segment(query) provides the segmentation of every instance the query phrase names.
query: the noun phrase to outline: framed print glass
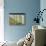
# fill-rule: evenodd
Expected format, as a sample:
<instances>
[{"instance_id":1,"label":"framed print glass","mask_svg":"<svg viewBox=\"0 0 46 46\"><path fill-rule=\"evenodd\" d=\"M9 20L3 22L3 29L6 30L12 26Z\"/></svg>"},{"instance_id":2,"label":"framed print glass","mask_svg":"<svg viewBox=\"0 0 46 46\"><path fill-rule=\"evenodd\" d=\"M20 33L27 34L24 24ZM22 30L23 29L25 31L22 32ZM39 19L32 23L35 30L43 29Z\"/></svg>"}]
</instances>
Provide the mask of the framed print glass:
<instances>
[{"instance_id":1,"label":"framed print glass","mask_svg":"<svg viewBox=\"0 0 46 46\"><path fill-rule=\"evenodd\" d=\"M21 25L25 24L25 14L23 13L10 13L9 18L9 24L12 25Z\"/></svg>"}]
</instances>

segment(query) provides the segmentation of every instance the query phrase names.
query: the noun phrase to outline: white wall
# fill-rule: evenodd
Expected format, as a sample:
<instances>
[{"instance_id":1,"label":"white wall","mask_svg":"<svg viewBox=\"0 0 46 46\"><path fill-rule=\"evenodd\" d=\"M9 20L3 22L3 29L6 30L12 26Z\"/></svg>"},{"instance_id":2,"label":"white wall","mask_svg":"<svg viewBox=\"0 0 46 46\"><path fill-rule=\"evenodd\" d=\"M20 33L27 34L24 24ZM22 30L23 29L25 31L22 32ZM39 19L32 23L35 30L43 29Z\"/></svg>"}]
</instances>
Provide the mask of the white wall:
<instances>
[{"instance_id":1,"label":"white wall","mask_svg":"<svg viewBox=\"0 0 46 46\"><path fill-rule=\"evenodd\" d=\"M3 2L5 1L1 0L0 1L0 42L4 41L4 9L3 6L4 8L4 3Z\"/></svg>"},{"instance_id":2,"label":"white wall","mask_svg":"<svg viewBox=\"0 0 46 46\"><path fill-rule=\"evenodd\" d=\"M46 0L40 0L40 7L41 11L44 9L46 9ZM43 21L44 22L40 21L40 24L46 27L46 11L44 11L43 14Z\"/></svg>"},{"instance_id":3,"label":"white wall","mask_svg":"<svg viewBox=\"0 0 46 46\"><path fill-rule=\"evenodd\" d=\"M16 0L5 0L4 3L5 8L4 9L4 16L5 14L4 19L4 36L5 38L4 39L8 41L17 41L23 37L30 31L31 31L32 27L33 24L37 24L35 23L34 23L33 19L37 16L36 13L37 12L39 11L40 7L40 0L18 0L20 1ZM11 26L10 26L8 21L9 15L9 13L25 13L26 15L25 14L26 19L25 17L26 21L27 22L23 25L17 25L13 26L15 25ZM21 32L21 33L20 34L20 32Z\"/></svg>"},{"instance_id":4,"label":"white wall","mask_svg":"<svg viewBox=\"0 0 46 46\"><path fill-rule=\"evenodd\" d=\"M46 9L46 0L40 0L40 8L41 10ZM40 21L40 25L42 25L46 27L46 11L44 11L43 16L44 21L42 21L44 22ZM45 41L45 43L46 43L46 42Z\"/></svg>"}]
</instances>

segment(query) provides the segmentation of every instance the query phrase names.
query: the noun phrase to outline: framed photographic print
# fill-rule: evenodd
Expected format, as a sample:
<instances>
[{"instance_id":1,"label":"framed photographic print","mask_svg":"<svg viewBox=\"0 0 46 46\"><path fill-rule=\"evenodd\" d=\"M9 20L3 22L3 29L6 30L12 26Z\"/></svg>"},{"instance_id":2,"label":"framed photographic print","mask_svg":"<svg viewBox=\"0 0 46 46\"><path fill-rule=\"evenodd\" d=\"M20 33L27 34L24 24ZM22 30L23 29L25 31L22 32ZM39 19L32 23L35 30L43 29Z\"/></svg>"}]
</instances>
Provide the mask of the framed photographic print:
<instances>
[{"instance_id":1,"label":"framed photographic print","mask_svg":"<svg viewBox=\"0 0 46 46\"><path fill-rule=\"evenodd\" d=\"M12 25L21 25L25 24L25 13L10 13L9 18L9 24Z\"/></svg>"}]
</instances>

